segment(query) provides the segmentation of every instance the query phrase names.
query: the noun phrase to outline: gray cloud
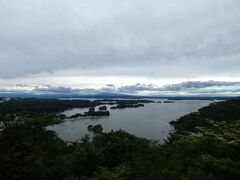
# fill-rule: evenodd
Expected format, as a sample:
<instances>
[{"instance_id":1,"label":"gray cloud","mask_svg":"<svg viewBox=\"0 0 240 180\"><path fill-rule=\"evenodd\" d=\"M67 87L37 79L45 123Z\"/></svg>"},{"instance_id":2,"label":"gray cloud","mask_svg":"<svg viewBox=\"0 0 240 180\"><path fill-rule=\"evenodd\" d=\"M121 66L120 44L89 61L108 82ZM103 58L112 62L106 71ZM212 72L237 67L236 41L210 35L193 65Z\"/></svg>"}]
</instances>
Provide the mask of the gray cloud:
<instances>
[{"instance_id":1,"label":"gray cloud","mask_svg":"<svg viewBox=\"0 0 240 180\"><path fill-rule=\"evenodd\" d=\"M131 85L124 86L117 88L118 91L128 93L135 93L143 91L158 91L160 90L161 92L161 89L156 87L155 85L151 84L142 84L138 83L134 85Z\"/></svg>"},{"instance_id":2,"label":"gray cloud","mask_svg":"<svg viewBox=\"0 0 240 180\"><path fill-rule=\"evenodd\" d=\"M55 87L48 85L42 85L41 87L37 86L26 92L33 94L49 94L58 95L56 94L75 95L95 94L102 93L117 93L133 95L151 95L155 96L174 95L227 95L225 96L234 95L240 95L240 82L231 82L209 81L204 82L196 81L185 82L176 84L172 84L161 87L151 84L142 84L138 83L134 85L123 86L117 87L115 85L109 84L102 88L97 89L91 88L86 88L78 89L80 88L62 87ZM8 93L12 93L16 92L20 93L27 91L16 89L7 90L3 88L0 92ZM19 85L15 87L23 87Z\"/></svg>"},{"instance_id":3,"label":"gray cloud","mask_svg":"<svg viewBox=\"0 0 240 180\"><path fill-rule=\"evenodd\" d=\"M43 94L47 93L54 94L78 94L79 92L79 90L78 89L74 89L69 87L53 87L49 85L50 86L41 87L37 87L33 89L33 92L36 93Z\"/></svg>"},{"instance_id":4,"label":"gray cloud","mask_svg":"<svg viewBox=\"0 0 240 180\"><path fill-rule=\"evenodd\" d=\"M139 84L128 86L124 86L117 89L117 90L121 92L134 93L138 93L142 91L145 91L149 93L153 93L156 95L162 95L166 94L179 95L183 93L189 95L197 95L210 94L217 95L215 94L220 94L225 95L223 94L229 95L240 94L240 82L230 82L210 81L203 82L199 81L187 81L189 82L184 82L176 84L165 85L164 87L158 87L154 85L151 84L147 85L143 84Z\"/></svg>"},{"instance_id":5,"label":"gray cloud","mask_svg":"<svg viewBox=\"0 0 240 180\"><path fill-rule=\"evenodd\" d=\"M212 88L216 89L220 87L240 87L240 82L229 82L211 81L202 82L200 81L189 81L187 82L183 82L178 84L166 85L163 89L170 91L183 91L191 89L199 89L208 88ZM234 90L233 88L232 90Z\"/></svg>"},{"instance_id":6,"label":"gray cloud","mask_svg":"<svg viewBox=\"0 0 240 180\"><path fill-rule=\"evenodd\" d=\"M128 0L116 1L104 0L100 1L74 0L67 1L61 0L12 0L0 0L0 79L7 79L45 72L55 73L59 70L64 71L72 68L79 72L78 76L106 76L139 75L147 77L164 78L176 78L221 77L240 77L239 69L240 65L240 24L238 20L240 16L240 0L234 0L193 0L177 0L167 1L151 0L147 1L139 0ZM136 85L136 91L143 89L150 90L149 85ZM131 85L121 91L131 91ZM172 90L179 87L171 86Z\"/></svg>"}]
</instances>

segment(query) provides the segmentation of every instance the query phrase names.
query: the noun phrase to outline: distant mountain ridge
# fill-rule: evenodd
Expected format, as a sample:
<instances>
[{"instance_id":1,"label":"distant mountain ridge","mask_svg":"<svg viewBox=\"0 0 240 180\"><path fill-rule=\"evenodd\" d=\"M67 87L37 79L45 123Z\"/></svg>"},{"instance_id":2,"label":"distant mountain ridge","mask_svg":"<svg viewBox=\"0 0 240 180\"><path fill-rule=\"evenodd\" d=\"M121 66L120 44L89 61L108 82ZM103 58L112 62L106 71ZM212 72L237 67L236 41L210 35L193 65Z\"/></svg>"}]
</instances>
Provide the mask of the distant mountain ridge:
<instances>
[{"instance_id":1,"label":"distant mountain ridge","mask_svg":"<svg viewBox=\"0 0 240 180\"><path fill-rule=\"evenodd\" d=\"M0 93L0 97L19 98L100 98L109 98L113 99L113 98L132 99L146 98L151 99L160 99L179 100L226 100L240 98L240 97L224 96L145 96L133 95L114 93L102 93L92 94L74 95L70 95L62 93L54 94L36 94L23 92L19 93L13 93L7 92L9 93Z\"/></svg>"}]
</instances>

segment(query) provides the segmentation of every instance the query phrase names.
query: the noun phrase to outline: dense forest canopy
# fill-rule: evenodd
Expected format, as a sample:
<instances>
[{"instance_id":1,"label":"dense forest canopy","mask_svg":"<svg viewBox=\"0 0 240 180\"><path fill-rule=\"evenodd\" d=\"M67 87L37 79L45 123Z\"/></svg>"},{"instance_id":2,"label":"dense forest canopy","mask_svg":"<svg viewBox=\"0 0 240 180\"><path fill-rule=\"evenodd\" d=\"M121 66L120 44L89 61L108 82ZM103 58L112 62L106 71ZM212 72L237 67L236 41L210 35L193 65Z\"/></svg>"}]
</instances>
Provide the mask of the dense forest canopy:
<instances>
[{"instance_id":1,"label":"dense forest canopy","mask_svg":"<svg viewBox=\"0 0 240 180\"><path fill-rule=\"evenodd\" d=\"M54 132L45 130L44 126L50 121L55 118L54 113L58 112L66 108L89 106L93 105L91 101L83 101L73 102L74 106L65 101L57 102L50 100L19 100L15 102L3 103L0 106L1 118L6 121L11 121L0 134L0 180L21 179L57 179L72 180L83 179L102 180L123 179L189 179L239 179L240 173L240 99L236 99L212 104L199 110L199 111L182 117L172 123L176 128L176 130L165 143L160 145L146 139L140 138L122 131L118 131L107 133L102 133L97 136L91 141L87 136L82 139L81 143L67 143L58 138ZM18 113L22 114L22 118L16 118ZM17 122L21 119L21 123Z\"/></svg>"}]
</instances>

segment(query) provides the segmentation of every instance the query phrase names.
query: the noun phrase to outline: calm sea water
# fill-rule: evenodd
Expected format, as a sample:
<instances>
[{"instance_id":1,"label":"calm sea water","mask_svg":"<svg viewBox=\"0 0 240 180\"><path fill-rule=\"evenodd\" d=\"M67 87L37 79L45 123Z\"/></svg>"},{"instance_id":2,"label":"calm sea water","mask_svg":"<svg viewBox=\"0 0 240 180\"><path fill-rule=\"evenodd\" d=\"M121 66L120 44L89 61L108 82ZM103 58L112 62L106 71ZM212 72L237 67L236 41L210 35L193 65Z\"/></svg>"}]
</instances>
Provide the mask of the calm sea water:
<instances>
[{"instance_id":1,"label":"calm sea water","mask_svg":"<svg viewBox=\"0 0 240 180\"><path fill-rule=\"evenodd\" d=\"M109 117L81 117L74 119L67 119L63 122L59 124L48 126L47 129L50 130L55 131L59 137L66 141L77 141L87 134L91 137L95 136L87 129L88 125L93 125L100 124L103 126L104 132L109 132L112 130L117 130L121 129L127 132L134 134L139 137L142 137L161 142L169 136L169 133L175 129L169 124L170 121L175 120L180 117L186 114L197 111L200 108L209 105L213 101L191 100L184 100L180 101L175 101L175 103L155 103L145 104L145 107L122 109L117 109L111 110L109 105L107 109L111 112ZM81 113L86 112L89 108L76 108L62 112L68 116L73 115L77 113Z\"/></svg>"}]
</instances>

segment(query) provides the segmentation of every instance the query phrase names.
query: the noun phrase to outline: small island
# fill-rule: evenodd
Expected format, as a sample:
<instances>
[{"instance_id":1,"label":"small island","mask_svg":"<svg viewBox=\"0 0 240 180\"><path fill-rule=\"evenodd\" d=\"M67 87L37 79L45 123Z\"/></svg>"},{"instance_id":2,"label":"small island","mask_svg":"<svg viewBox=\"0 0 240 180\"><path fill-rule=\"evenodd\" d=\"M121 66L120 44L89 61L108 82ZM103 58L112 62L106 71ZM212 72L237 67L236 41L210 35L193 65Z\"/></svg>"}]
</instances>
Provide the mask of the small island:
<instances>
[{"instance_id":1,"label":"small island","mask_svg":"<svg viewBox=\"0 0 240 180\"><path fill-rule=\"evenodd\" d=\"M95 107L91 107L91 109L90 107L88 112L84 112L84 115L87 116L109 116L110 114L110 112L106 110L95 111ZM103 108L100 107L99 109L105 109L104 105L103 107L102 105Z\"/></svg>"},{"instance_id":2,"label":"small island","mask_svg":"<svg viewBox=\"0 0 240 180\"><path fill-rule=\"evenodd\" d=\"M171 101L167 100L162 103L175 103L175 101Z\"/></svg>"},{"instance_id":3,"label":"small island","mask_svg":"<svg viewBox=\"0 0 240 180\"><path fill-rule=\"evenodd\" d=\"M95 111L95 107L93 107L89 108L89 111L82 113L84 114L77 113L67 118L73 119L74 118L84 117L91 116L109 116L110 114L110 112L106 110L108 109L104 107L107 107L105 106L101 106L103 107L99 107L99 111Z\"/></svg>"},{"instance_id":4,"label":"small island","mask_svg":"<svg viewBox=\"0 0 240 180\"><path fill-rule=\"evenodd\" d=\"M89 131L93 131L94 134L97 134L102 133L103 129L102 125L100 124L98 124L94 126L93 125L89 125L88 128Z\"/></svg>"},{"instance_id":5,"label":"small island","mask_svg":"<svg viewBox=\"0 0 240 180\"><path fill-rule=\"evenodd\" d=\"M131 108L135 108L142 107L145 105L143 104L119 104L116 106L111 107L111 109L120 109Z\"/></svg>"},{"instance_id":6,"label":"small island","mask_svg":"<svg viewBox=\"0 0 240 180\"><path fill-rule=\"evenodd\" d=\"M101 111L107 111L107 106L100 106L98 110Z\"/></svg>"},{"instance_id":7,"label":"small island","mask_svg":"<svg viewBox=\"0 0 240 180\"><path fill-rule=\"evenodd\" d=\"M69 117L71 119L72 119L84 116L85 115L83 115L79 113L78 113L76 114L75 114Z\"/></svg>"}]
</instances>

